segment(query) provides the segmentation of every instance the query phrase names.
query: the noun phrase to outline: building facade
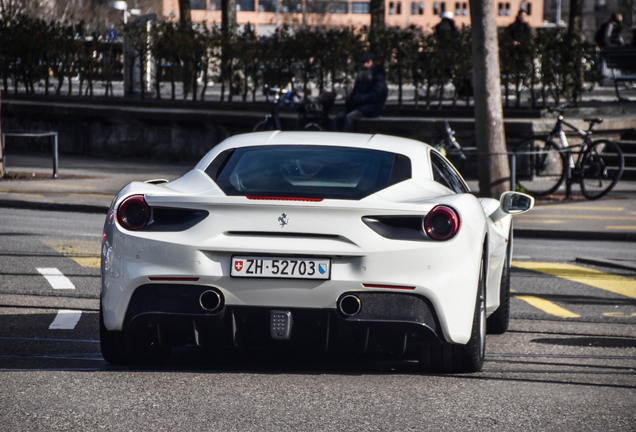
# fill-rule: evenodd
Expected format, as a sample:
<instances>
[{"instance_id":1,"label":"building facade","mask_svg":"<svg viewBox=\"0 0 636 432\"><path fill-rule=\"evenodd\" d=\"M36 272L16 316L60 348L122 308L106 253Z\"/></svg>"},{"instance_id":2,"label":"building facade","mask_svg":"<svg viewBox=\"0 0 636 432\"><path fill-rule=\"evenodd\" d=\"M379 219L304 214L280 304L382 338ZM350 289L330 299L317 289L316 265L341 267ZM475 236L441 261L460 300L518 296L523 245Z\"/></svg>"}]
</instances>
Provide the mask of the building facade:
<instances>
[{"instance_id":1,"label":"building facade","mask_svg":"<svg viewBox=\"0 0 636 432\"><path fill-rule=\"evenodd\" d=\"M336 26L350 25L361 27L370 24L370 6L368 1L360 0L306 0L306 12L303 18L301 0L237 0L237 21L239 25L252 24L259 35L267 35L274 31L277 26L286 23L293 25L304 23L311 25ZM456 26L470 25L470 13L468 0L385 0L386 25L405 28L412 25L422 28L425 32L430 32L440 21L440 13L445 12L453 12ZM522 6L528 13L529 23L532 27L541 27L543 20L543 0L494 0L497 26L501 27L511 25ZM191 0L191 14L193 22L206 22L210 24L221 22L221 0ZM178 0L163 0L163 15L167 17L179 17ZM278 14L275 10L278 2Z\"/></svg>"}]
</instances>

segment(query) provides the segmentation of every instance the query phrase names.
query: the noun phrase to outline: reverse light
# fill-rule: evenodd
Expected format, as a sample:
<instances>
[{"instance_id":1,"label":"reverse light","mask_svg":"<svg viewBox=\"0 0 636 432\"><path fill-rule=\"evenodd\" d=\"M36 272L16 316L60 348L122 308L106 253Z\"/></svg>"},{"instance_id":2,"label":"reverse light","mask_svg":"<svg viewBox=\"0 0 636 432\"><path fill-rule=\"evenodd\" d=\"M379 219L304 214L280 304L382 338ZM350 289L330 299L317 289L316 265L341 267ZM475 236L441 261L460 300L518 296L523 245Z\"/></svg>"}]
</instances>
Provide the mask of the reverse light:
<instances>
[{"instance_id":1,"label":"reverse light","mask_svg":"<svg viewBox=\"0 0 636 432\"><path fill-rule=\"evenodd\" d=\"M423 227L427 235L434 240L441 241L448 240L455 236L460 227L460 220L459 216L455 210L446 206L437 206L429 212L424 220Z\"/></svg>"},{"instance_id":2,"label":"reverse light","mask_svg":"<svg viewBox=\"0 0 636 432\"><path fill-rule=\"evenodd\" d=\"M121 203L117 212L117 222L124 228L130 230L138 230L146 226L150 220L151 212L150 208L142 195L134 195L127 198Z\"/></svg>"}]
</instances>

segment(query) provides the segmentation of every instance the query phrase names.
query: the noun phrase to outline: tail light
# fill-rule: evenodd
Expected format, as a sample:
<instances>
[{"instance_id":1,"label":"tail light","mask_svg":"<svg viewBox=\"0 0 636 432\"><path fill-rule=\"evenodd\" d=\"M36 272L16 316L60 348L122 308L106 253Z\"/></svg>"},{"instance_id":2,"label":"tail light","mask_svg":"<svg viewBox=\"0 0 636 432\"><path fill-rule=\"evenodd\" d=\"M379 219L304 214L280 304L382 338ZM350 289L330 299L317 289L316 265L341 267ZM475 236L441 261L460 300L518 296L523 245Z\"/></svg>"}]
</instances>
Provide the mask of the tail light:
<instances>
[{"instance_id":1,"label":"tail light","mask_svg":"<svg viewBox=\"0 0 636 432\"><path fill-rule=\"evenodd\" d=\"M460 227L460 221L459 216L455 210L446 206L438 206L431 210L424 220L424 230L428 236L434 240L441 241L450 239L456 235Z\"/></svg>"},{"instance_id":2,"label":"tail light","mask_svg":"<svg viewBox=\"0 0 636 432\"><path fill-rule=\"evenodd\" d=\"M146 226L150 220L151 212L150 208L142 195L134 195L127 198L121 203L117 212L117 222L124 228L130 230L138 230Z\"/></svg>"}]
</instances>

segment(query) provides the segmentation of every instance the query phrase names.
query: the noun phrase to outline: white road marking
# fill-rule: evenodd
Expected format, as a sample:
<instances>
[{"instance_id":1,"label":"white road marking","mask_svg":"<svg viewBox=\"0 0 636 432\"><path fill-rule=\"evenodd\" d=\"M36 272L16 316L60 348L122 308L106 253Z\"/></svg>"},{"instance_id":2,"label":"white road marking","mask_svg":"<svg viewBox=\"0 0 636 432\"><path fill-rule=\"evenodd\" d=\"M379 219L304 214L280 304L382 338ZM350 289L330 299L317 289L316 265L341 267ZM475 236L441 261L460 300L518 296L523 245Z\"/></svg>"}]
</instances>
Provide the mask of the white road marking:
<instances>
[{"instance_id":1,"label":"white road marking","mask_svg":"<svg viewBox=\"0 0 636 432\"><path fill-rule=\"evenodd\" d=\"M75 289L75 287L71 281L60 271L56 268L37 268L37 270L49 283L53 289Z\"/></svg>"},{"instance_id":2,"label":"white road marking","mask_svg":"<svg viewBox=\"0 0 636 432\"><path fill-rule=\"evenodd\" d=\"M74 329L81 317L82 313L81 311L67 310L59 310L56 317L49 327L49 329L65 329L70 330Z\"/></svg>"}]
</instances>

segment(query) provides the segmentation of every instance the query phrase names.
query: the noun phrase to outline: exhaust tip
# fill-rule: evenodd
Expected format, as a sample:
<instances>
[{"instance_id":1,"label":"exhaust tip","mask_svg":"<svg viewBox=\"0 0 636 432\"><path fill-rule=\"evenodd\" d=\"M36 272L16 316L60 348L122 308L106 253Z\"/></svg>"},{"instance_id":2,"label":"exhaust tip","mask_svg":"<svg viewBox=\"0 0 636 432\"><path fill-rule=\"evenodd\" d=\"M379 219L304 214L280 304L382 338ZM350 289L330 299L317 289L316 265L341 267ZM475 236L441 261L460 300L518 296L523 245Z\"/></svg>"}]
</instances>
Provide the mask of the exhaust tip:
<instances>
[{"instance_id":1,"label":"exhaust tip","mask_svg":"<svg viewBox=\"0 0 636 432\"><path fill-rule=\"evenodd\" d=\"M338 308L343 315L351 317L357 314L361 311L362 305L361 300L357 296L351 295L346 295L341 298L338 304Z\"/></svg>"},{"instance_id":2,"label":"exhaust tip","mask_svg":"<svg viewBox=\"0 0 636 432\"><path fill-rule=\"evenodd\" d=\"M199 299L200 305L205 311L209 312L213 312L217 310L222 306L223 302L221 294L216 291L212 290L207 290L201 294Z\"/></svg>"}]
</instances>

